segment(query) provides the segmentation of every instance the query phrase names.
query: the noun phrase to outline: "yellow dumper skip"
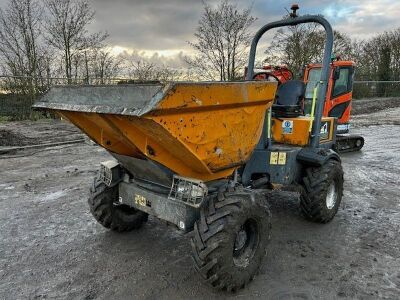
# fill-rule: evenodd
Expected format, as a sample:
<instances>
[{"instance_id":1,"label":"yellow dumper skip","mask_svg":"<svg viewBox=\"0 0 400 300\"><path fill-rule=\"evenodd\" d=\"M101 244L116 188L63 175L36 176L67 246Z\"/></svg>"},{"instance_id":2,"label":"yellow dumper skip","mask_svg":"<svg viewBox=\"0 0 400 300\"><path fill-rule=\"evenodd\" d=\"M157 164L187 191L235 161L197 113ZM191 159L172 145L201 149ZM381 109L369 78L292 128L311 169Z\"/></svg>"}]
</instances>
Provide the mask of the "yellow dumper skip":
<instances>
[{"instance_id":1,"label":"yellow dumper skip","mask_svg":"<svg viewBox=\"0 0 400 300\"><path fill-rule=\"evenodd\" d=\"M266 110L273 104L277 85L274 81L269 83L250 81L246 82L216 83L172 83L165 86L156 85L79 86L65 86L52 88L34 107L54 110L59 114L73 123L97 143L111 152L137 158L148 158L161 164L179 175L209 181L229 176L239 166L248 160L261 135Z\"/></svg>"}]
</instances>

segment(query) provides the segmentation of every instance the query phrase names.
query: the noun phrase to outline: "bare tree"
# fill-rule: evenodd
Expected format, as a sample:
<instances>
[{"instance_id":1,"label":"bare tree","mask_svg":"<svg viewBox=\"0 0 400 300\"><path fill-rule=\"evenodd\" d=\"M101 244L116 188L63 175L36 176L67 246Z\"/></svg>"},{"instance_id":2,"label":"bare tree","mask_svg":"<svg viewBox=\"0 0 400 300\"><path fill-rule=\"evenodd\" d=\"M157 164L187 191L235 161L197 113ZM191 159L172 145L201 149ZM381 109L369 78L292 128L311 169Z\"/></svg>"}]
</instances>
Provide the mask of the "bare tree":
<instances>
[{"instance_id":1,"label":"bare tree","mask_svg":"<svg viewBox=\"0 0 400 300\"><path fill-rule=\"evenodd\" d=\"M128 71L130 77L135 79L136 80L143 81L158 80L157 75L158 72L155 64L150 62L147 62L143 60L137 60L135 61L128 61L128 65L130 65L129 71Z\"/></svg>"},{"instance_id":2,"label":"bare tree","mask_svg":"<svg viewBox=\"0 0 400 300\"><path fill-rule=\"evenodd\" d=\"M195 34L196 42L189 42L196 52L196 56L192 58L186 56L186 62L192 67L198 70L199 74L204 78L211 79L218 79L222 81L231 80L235 80L243 70L246 63L245 53L250 41L249 27L256 19L250 15L252 9L248 8L240 11L236 5L227 0L222 0L216 8L214 8L203 2L204 6L204 11Z\"/></svg>"},{"instance_id":3,"label":"bare tree","mask_svg":"<svg viewBox=\"0 0 400 300\"><path fill-rule=\"evenodd\" d=\"M395 95L399 92L396 84L390 83L387 81L400 80L400 27L391 31L389 31L376 35L370 39L353 43L356 49L354 52L354 59L357 65L356 74L356 78L359 80L366 80L379 81L378 83L374 83L374 90L378 96L384 96ZM370 92L371 86L367 86L368 88L358 92L364 96L371 96Z\"/></svg>"},{"instance_id":4,"label":"bare tree","mask_svg":"<svg viewBox=\"0 0 400 300\"><path fill-rule=\"evenodd\" d=\"M95 49L91 55L90 60L90 64L91 68L94 78L96 78L100 84L105 84L106 80L114 77L118 75L121 68L122 59L114 57L111 52L107 49Z\"/></svg>"},{"instance_id":5,"label":"bare tree","mask_svg":"<svg viewBox=\"0 0 400 300\"><path fill-rule=\"evenodd\" d=\"M100 32L92 34L88 33L87 27L93 20L94 16L94 12L90 7L88 1L84 0L45 0L46 5L49 15L46 21L47 37L48 43L56 49L63 53L64 61L64 72L70 83L72 77L77 74L78 66L82 61L81 55L83 51L95 47L100 47L102 42L107 38L108 34Z\"/></svg>"},{"instance_id":6,"label":"bare tree","mask_svg":"<svg viewBox=\"0 0 400 300\"><path fill-rule=\"evenodd\" d=\"M358 49L356 58L358 78L362 78L364 80L379 80L383 81L392 80L400 80L400 28L379 34L367 40L358 42Z\"/></svg>"},{"instance_id":7,"label":"bare tree","mask_svg":"<svg viewBox=\"0 0 400 300\"><path fill-rule=\"evenodd\" d=\"M127 61L129 76L134 79L140 81L155 81L168 82L172 81L179 80L183 77L183 73L179 70L174 69L164 65L157 65L153 62L149 62L143 59L139 60L129 60Z\"/></svg>"},{"instance_id":8,"label":"bare tree","mask_svg":"<svg viewBox=\"0 0 400 300\"><path fill-rule=\"evenodd\" d=\"M158 80L165 83L166 82L177 81L182 80L184 76L185 76L181 70L174 69L170 67L164 65L157 67L157 76Z\"/></svg>"},{"instance_id":9,"label":"bare tree","mask_svg":"<svg viewBox=\"0 0 400 300\"><path fill-rule=\"evenodd\" d=\"M18 80L18 84L13 87L19 89L23 92L35 93L39 88L40 82L37 78L43 76L47 69L48 54L41 45L42 17L42 9L38 1L34 0L10 0L9 5L4 11L0 9L0 53L3 63L3 67L5 72L13 76L22 77ZM14 84L17 81L13 80Z\"/></svg>"},{"instance_id":10,"label":"bare tree","mask_svg":"<svg viewBox=\"0 0 400 300\"><path fill-rule=\"evenodd\" d=\"M265 52L266 56L264 61L270 64L285 64L296 73L301 71L304 66L309 63L317 63L322 61L325 43L325 32L321 29L319 25L313 24L303 24L278 30L273 39L270 45ZM333 53L339 55L345 59L350 59L352 55L351 39L344 34L337 31L333 31L335 36Z\"/></svg>"}]
</instances>

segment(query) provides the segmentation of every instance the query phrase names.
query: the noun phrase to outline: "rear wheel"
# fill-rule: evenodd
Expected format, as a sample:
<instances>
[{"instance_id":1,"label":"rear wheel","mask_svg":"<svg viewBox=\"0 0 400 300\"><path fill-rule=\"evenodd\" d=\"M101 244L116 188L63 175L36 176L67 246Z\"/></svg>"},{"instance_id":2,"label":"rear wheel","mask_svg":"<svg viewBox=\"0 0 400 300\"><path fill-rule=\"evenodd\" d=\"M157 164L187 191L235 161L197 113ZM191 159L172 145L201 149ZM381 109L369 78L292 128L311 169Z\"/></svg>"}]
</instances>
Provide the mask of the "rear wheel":
<instances>
[{"instance_id":1,"label":"rear wheel","mask_svg":"<svg viewBox=\"0 0 400 300\"><path fill-rule=\"evenodd\" d=\"M322 223L326 223L332 220L336 214L340 205L343 193L343 171L340 162L334 160L330 160L321 167L312 167L306 169L306 175L303 179L303 190L301 194L301 209L306 218L312 221Z\"/></svg>"},{"instance_id":2,"label":"rear wheel","mask_svg":"<svg viewBox=\"0 0 400 300\"><path fill-rule=\"evenodd\" d=\"M98 223L99 223L106 228L120 232L132 231L131 230L140 228L143 223L147 221L148 217L148 214L128 206L119 204L118 186L109 187L102 182L97 176L90 190L90 196L88 200L90 211Z\"/></svg>"},{"instance_id":3,"label":"rear wheel","mask_svg":"<svg viewBox=\"0 0 400 300\"><path fill-rule=\"evenodd\" d=\"M230 192L220 193L215 197L211 198L207 206L202 208L200 219L195 223L194 236L191 241L192 245L195 268L210 285L218 289L233 291L242 288L253 279L266 253L266 249L270 236L270 213L268 207L257 198L255 194L241 190Z\"/></svg>"}]
</instances>

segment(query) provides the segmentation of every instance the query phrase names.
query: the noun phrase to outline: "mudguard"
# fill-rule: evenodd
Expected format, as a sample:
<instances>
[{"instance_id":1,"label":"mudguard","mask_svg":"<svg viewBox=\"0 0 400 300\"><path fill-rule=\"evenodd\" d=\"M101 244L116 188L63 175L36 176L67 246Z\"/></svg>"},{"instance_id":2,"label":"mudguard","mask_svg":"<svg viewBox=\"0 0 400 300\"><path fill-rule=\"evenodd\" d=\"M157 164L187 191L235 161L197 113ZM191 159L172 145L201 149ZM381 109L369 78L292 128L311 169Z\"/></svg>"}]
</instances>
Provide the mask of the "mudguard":
<instances>
[{"instance_id":1,"label":"mudguard","mask_svg":"<svg viewBox=\"0 0 400 300\"><path fill-rule=\"evenodd\" d=\"M302 164L304 165L315 166L321 166L325 164L328 160L332 159L341 162L341 160L339 156L336 152L331 149L313 148L305 148L301 150L300 150L298 154L296 159Z\"/></svg>"}]
</instances>

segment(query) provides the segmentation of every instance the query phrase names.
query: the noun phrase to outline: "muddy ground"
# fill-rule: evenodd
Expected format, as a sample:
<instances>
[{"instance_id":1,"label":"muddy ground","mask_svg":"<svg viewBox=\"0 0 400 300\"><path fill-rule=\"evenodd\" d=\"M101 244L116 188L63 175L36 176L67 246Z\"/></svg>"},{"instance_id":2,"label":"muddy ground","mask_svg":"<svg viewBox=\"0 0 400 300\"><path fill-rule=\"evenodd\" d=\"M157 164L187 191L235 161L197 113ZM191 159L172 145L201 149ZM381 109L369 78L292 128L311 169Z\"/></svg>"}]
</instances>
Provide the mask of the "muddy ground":
<instances>
[{"instance_id":1,"label":"muddy ground","mask_svg":"<svg viewBox=\"0 0 400 300\"><path fill-rule=\"evenodd\" d=\"M355 116L355 132L365 136L366 144L361 152L343 155L345 178L344 203L337 216L331 223L324 225L313 224L304 220L298 211L298 197L289 193L277 193L269 200L273 216L273 234L268 253L257 276L251 285L233 295L214 291L204 284L193 269L190 256L189 235L182 235L172 228L153 218L139 231L123 234L107 231L94 221L89 213L86 201L88 189L100 161L111 158L106 152L96 146L86 144L68 145L45 149L37 149L0 156L0 299L189 299L222 299L226 298L241 299L255 298L262 299L398 299L400 294L400 130L399 122L400 107L393 110L380 110L372 114ZM0 128L44 142L59 139L61 135L74 139L77 132L68 125L59 121L2 123ZM44 140L42 133L48 134Z\"/></svg>"},{"instance_id":2,"label":"muddy ground","mask_svg":"<svg viewBox=\"0 0 400 300\"><path fill-rule=\"evenodd\" d=\"M59 120L47 119L37 121L31 121L9 122L0 123L0 149L13 146L22 146L70 141L76 140L82 138L84 135L75 127L65 122L60 122Z\"/></svg>"}]
</instances>

